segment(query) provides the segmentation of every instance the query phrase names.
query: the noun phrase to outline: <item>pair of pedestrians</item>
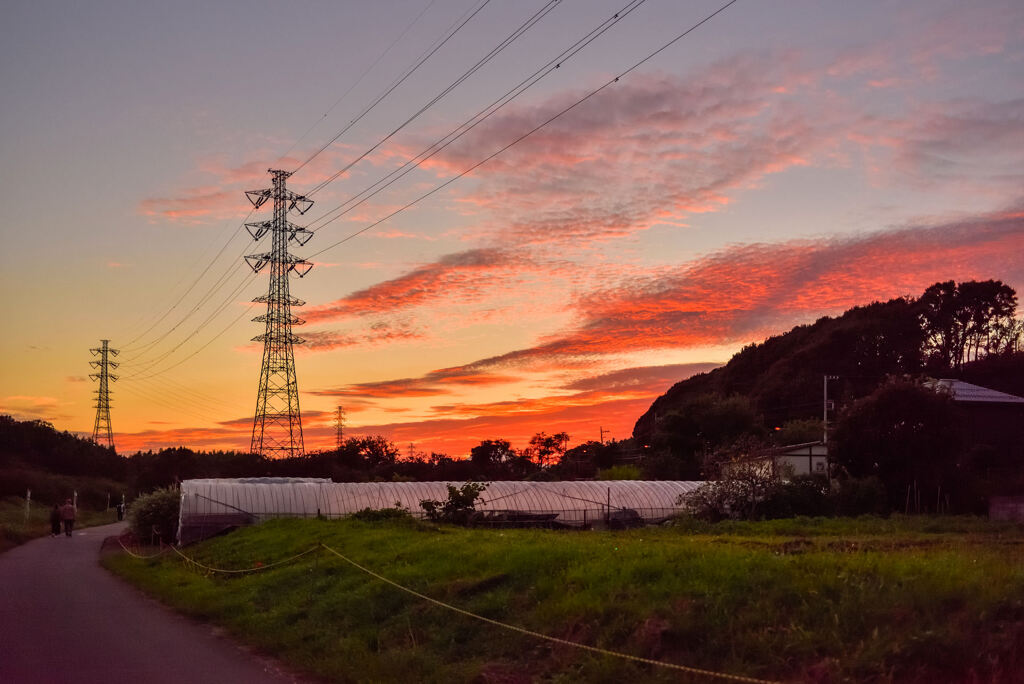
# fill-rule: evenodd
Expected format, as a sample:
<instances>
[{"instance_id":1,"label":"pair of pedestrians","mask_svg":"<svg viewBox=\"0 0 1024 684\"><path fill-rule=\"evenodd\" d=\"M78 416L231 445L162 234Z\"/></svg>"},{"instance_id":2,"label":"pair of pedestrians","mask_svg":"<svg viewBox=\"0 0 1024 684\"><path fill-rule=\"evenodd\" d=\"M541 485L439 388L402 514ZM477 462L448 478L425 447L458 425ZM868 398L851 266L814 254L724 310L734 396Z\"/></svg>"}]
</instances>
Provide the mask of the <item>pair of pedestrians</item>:
<instances>
[{"instance_id":1,"label":"pair of pedestrians","mask_svg":"<svg viewBox=\"0 0 1024 684\"><path fill-rule=\"evenodd\" d=\"M50 513L51 531L51 536L59 536L61 529L61 523L63 523L64 532L66 536L71 537L75 519L75 508L70 498L68 498L63 506L58 506L56 503Z\"/></svg>"}]
</instances>

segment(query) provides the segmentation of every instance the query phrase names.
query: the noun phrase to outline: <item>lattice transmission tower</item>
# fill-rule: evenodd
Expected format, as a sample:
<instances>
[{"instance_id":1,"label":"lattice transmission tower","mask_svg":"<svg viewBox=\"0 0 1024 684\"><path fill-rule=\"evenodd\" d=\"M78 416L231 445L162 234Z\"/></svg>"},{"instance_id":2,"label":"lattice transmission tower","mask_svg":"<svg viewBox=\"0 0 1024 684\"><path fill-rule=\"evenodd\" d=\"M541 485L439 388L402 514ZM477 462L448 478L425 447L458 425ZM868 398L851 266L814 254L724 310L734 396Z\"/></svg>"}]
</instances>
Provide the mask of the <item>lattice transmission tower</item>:
<instances>
[{"instance_id":1,"label":"lattice transmission tower","mask_svg":"<svg viewBox=\"0 0 1024 684\"><path fill-rule=\"evenodd\" d=\"M291 328L304 322L290 312L292 307L301 306L305 303L289 293L289 273L295 273L301 278L312 268L312 264L287 252L289 242L304 246L312 236L312 232L287 220L287 213L294 210L303 215L313 204L312 200L287 190L286 181L291 172L270 169L273 185L268 189L247 191L246 195L257 210L269 199L273 199L273 216L271 220L245 224L255 242L270 232L272 239L271 252L246 256L245 260L257 274L269 264L270 276L268 292L252 301L266 304L266 313L251 320L265 323L265 333L251 339L265 343L250 451L274 458L303 455L304 450L293 345L303 343L302 339L292 334Z\"/></svg>"},{"instance_id":2,"label":"lattice transmission tower","mask_svg":"<svg viewBox=\"0 0 1024 684\"><path fill-rule=\"evenodd\" d=\"M114 448L110 412L110 397L109 382L116 381L119 377L111 373L111 369L116 369L119 364L110 358L119 354L119 350L110 348L108 340L101 340L101 347L89 349L93 356L99 355L99 359L90 362L91 367L98 369L97 373L90 374L90 378L99 381L99 388L95 392L97 399L95 407L97 409L92 436L92 442L99 444L101 439L105 439L107 447Z\"/></svg>"},{"instance_id":3,"label":"lattice transmission tower","mask_svg":"<svg viewBox=\"0 0 1024 684\"><path fill-rule=\"evenodd\" d=\"M335 424L336 434L336 448L340 451L344 443L344 428L346 412L342 405L337 405Z\"/></svg>"}]
</instances>

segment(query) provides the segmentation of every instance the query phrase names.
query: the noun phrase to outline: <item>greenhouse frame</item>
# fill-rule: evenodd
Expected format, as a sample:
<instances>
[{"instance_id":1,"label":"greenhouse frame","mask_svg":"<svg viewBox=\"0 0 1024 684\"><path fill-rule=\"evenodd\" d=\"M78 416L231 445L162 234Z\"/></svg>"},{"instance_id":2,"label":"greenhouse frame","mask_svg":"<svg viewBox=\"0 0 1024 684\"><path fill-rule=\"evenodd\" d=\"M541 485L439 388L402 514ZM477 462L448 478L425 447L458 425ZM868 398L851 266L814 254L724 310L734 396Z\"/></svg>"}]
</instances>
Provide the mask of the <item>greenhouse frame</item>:
<instances>
[{"instance_id":1,"label":"greenhouse frame","mask_svg":"<svg viewBox=\"0 0 1024 684\"><path fill-rule=\"evenodd\" d=\"M317 478L242 478L238 479L197 479L182 481L178 534L179 544L188 544L234 528L280 517L312 517L341 518L365 509L402 508L418 519L426 516L419 502L426 500L447 501L449 486L460 488L463 482L397 482L339 483ZM474 524L500 526L536 526L586 528L593 526L622 527L660 522L684 510L680 499L703 483L696 481L562 481L554 482L498 481L488 483L477 502Z\"/></svg>"}]
</instances>

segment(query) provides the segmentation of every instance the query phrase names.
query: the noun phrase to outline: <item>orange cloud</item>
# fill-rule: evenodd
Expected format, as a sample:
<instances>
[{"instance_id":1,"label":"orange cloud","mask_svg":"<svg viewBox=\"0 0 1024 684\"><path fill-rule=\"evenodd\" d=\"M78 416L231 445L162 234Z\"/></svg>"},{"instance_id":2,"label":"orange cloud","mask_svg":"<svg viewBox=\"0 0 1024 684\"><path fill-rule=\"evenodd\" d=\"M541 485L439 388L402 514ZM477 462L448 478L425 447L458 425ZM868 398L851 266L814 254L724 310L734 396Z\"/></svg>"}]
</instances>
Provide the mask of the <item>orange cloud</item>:
<instances>
[{"instance_id":1,"label":"orange cloud","mask_svg":"<svg viewBox=\"0 0 1024 684\"><path fill-rule=\"evenodd\" d=\"M392 314L397 311L441 298L466 302L480 299L494 271L509 269L518 262L510 253L495 249L473 249L443 256L435 262L417 268L399 277L378 284L327 304L310 308L303 313L308 322L317 322L376 314Z\"/></svg>"},{"instance_id":2,"label":"orange cloud","mask_svg":"<svg viewBox=\"0 0 1024 684\"><path fill-rule=\"evenodd\" d=\"M437 370L418 378L408 378L385 381L353 384L338 388L313 391L309 394L320 396L349 397L369 399L387 399L392 398L433 396L451 393L450 386L482 386L509 383L519 379L512 376L486 373L470 370L464 367L456 367Z\"/></svg>"}]
</instances>

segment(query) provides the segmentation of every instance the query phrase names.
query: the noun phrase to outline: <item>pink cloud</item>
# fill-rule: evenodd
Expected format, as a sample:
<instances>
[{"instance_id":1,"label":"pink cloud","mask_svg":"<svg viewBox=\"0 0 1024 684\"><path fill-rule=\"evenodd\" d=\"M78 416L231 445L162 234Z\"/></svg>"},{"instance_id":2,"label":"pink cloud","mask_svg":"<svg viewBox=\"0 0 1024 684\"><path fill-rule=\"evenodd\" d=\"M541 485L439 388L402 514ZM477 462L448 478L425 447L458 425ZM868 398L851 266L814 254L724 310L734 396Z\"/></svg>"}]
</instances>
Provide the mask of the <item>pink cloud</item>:
<instances>
[{"instance_id":1,"label":"pink cloud","mask_svg":"<svg viewBox=\"0 0 1024 684\"><path fill-rule=\"evenodd\" d=\"M310 351L317 352L350 347L369 347L394 342L406 342L424 339L425 335L406 326L397 326L381 321L372 324L363 330L353 333L342 333L331 331L302 331L301 337L304 341L303 345L295 348L299 351Z\"/></svg>"},{"instance_id":2,"label":"pink cloud","mask_svg":"<svg viewBox=\"0 0 1024 684\"><path fill-rule=\"evenodd\" d=\"M249 210L237 192L223 190L216 188L203 187L187 189L180 197L160 197L143 199L139 204L139 210L143 215L175 221L196 222L226 218L242 218Z\"/></svg>"}]
</instances>

